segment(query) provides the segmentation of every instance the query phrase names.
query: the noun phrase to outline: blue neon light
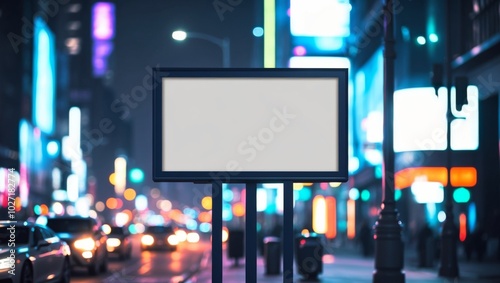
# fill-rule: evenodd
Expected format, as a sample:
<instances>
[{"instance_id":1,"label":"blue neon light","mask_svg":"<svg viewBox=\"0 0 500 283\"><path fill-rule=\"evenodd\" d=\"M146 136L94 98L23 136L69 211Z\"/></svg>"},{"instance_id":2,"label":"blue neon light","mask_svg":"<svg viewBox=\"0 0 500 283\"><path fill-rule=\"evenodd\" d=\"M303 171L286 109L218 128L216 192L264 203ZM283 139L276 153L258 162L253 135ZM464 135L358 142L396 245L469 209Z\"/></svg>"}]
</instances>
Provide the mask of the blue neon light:
<instances>
[{"instance_id":1,"label":"blue neon light","mask_svg":"<svg viewBox=\"0 0 500 283\"><path fill-rule=\"evenodd\" d=\"M45 22L37 16L34 21L34 50L33 73L33 101L32 101L34 125L47 134L52 134L54 130L54 117L55 81L56 70L55 63L55 43L54 36Z\"/></svg>"}]
</instances>

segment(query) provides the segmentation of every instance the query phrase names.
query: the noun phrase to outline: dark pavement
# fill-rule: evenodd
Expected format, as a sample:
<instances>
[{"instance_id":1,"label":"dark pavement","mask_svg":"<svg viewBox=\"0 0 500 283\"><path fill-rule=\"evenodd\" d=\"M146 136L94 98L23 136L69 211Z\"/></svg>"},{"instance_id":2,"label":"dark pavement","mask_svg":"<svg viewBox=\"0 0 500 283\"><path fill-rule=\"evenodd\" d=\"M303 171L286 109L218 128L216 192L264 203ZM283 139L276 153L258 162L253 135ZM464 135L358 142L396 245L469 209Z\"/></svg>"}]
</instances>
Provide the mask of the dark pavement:
<instances>
[{"instance_id":1,"label":"dark pavement","mask_svg":"<svg viewBox=\"0 0 500 283\"><path fill-rule=\"evenodd\" d=\"M500 261L488 258L481 262L473 261L466 261L460 253L458 262L460 277L451 279L443 278L438 276L439 263L437 259L433 267L425 268L421 268L417 267L417 256L412 250L408 249L405 253L405 263L404 270L406 278L405 282L412 283L434 282L445 283L451 282L456 283L500 283ZM365 283L372 282L372 276L374 268L374 261L373 257L363 258L358 250L351 248L334 248L334 254L326 254L323 258L323 273L320 274L318 280L313 282L327 282L338 283L342 282L357 283ZM244 259L241 259L239 267L233 267L234 260L226 258L224 253L223 282L243 282L245 277ZM262 256L258 256L257 263L257 282L283 282L282 275L265 275L264 261ZM184 282L199 283L204 283L211 282L211 264L209 259L207 263L199 273L195 274ZM294 282L307 282L297 273L297 269L294 262Z\"/></svg>"}]
</instances>

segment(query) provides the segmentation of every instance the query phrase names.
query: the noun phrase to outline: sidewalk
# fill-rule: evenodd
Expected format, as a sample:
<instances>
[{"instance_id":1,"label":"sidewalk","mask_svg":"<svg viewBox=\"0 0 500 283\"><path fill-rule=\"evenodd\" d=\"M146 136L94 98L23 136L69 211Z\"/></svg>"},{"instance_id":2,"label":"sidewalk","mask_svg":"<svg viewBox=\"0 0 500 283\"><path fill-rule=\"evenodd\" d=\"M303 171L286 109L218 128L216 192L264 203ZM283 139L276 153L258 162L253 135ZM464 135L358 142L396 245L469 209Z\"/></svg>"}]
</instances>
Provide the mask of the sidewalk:
<instances>
[{"instance_id":1,"label":"sidewalk","mask_svg":"<svg viewBox=\"0 0 500 283\"><path fill-rule=\"evenodd\" d=\"M436 262L435 267L429 268L418 268L416 265L416 256L410 251L404 255L406 259L404 268L405 276L405 282L410 283L449 283L500 283L500 261L486 260L480 263L475 261L467 262L463 259L459 258L459 271L460 275L458 279L447 279L438 277L438 268L439 262ZM362 258L357 251L337 249L334 255L325 255L323 258L323 272L315 282L350 283L365 283L372 282L372 276L374 268L374 258ZM245 272L244 259L240 259L240 263L238 267L233 267L233 259L226 259L226 253L224 250L224 261L223 274L224 282L237 283L244 282L245 276ZM282 275L275 275L271 276L265 275L264 261L262 256L257 256L257 282L283 282ZM209 264L202 270L185 282L187 283L211 283L211 265L209 260ZM298 273L294 262L294 282L306 283Z\"/></svg>"}]
</instances>

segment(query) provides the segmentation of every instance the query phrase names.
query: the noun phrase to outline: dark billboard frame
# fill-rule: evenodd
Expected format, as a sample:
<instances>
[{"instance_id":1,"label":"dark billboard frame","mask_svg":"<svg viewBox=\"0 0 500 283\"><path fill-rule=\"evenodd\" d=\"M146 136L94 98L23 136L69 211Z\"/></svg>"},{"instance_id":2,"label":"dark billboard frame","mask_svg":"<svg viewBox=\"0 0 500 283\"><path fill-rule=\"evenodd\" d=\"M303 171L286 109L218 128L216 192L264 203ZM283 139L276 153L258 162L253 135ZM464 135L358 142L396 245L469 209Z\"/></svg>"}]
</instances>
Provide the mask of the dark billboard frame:
<instances>
[{"instance_id":1,"label":"dark billboard frame","mask_svg":"<svg viewBox=\"0 0 500 283\"><path fill-rule=\"evenodd\" d=\"M153 68L152 94L153 98L153 181L160 182L230 183L267 182L283 182L287 181L296 182L343 182L348 181L348 68L322 68L316 69L294 68L166 68ZM332 91L332 94L338 95L337 102L338 124L337 129L338 145L338 170L326 171L226 171L222 170L206 171L165 171L162 166L163 162L163 78L338 78L338 90Z\"/></svg>"}]
</instances>

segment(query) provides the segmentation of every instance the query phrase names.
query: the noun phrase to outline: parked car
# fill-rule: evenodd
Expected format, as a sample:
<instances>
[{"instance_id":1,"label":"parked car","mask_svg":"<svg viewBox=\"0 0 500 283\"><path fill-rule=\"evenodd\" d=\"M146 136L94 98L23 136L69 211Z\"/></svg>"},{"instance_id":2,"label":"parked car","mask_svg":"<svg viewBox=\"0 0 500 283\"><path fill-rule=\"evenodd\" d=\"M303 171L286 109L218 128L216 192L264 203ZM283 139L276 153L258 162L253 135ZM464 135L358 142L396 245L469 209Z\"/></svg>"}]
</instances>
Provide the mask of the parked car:
<instances>
[{"instance_id":1,"label":"parked car","mask_svg":"<svg viewBox=\"0 0 500 283\"><path fill-rule=\"evenodd\" d=\"M71 274L70 269L70 255L71 253L69 245L58 237L52 230L42 225L27 222L15 221L0 221L0 282L11 282L15 283L34 282L54 282L69 283Z\"/></svg>"},{"instance_id":2,"label":"parked car","mask_svg":"<svg viewBox=\"0 0 500 283\"><path fill-rule=\"evenodd\" d=\"M174 230L172 226L167 225L163 226L147 226L141 238L141 250L160 249L167 249L173 251L175 251L179 242Z\"/></svg>"},{"instance_id":3,"label":"parked car","mask_svg":"<svg viewBox=\"0 0 500 283\"><path fill-rule=\"evenodd\" d=\"M132 251L132 240L131 235L127 228L125 227L114 226L110 226L110 231L108 234L107 245L107 249L109 253L119 254L120 259L127 259L131 257Z\"/></svg>"},{"instance_id":4,"label":"parked car","mask_svg":"<svg viewBox=\"0 0 500 283\"><path fill-rule=\"evenodd\" d=\"M95 275L99 272L106 272L108 262L107 239L107 235L102 231L100 223L95 219L90 217L70 216L61 216L47 219L47 226L54 230L59 237L69 244L71 251L71 267L86 267L90 275Z\"/></svg>"}]
</instances>

